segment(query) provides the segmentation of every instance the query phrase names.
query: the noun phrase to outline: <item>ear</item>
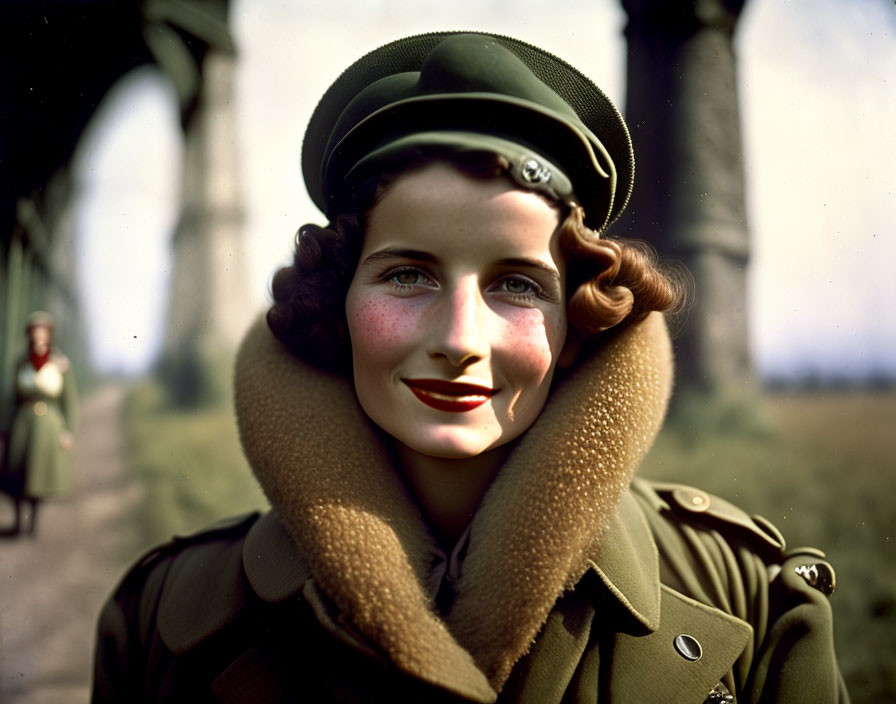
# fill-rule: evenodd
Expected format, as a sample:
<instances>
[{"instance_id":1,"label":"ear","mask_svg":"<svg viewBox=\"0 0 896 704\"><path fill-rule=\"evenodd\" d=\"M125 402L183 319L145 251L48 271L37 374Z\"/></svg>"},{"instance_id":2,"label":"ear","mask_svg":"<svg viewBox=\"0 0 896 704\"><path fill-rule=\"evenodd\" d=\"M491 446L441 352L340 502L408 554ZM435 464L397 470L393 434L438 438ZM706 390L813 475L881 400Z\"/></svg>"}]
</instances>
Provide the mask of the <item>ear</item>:
<instances>
[{"instance_id":1,"label":"ear","mask_svg":"<svg viewBox=\"0 0 896 704\"><path fill-rule=\"evenodd\" d=\"M575 329L571 329L567 334L567 338L560 352L557 363L557 368L566 369L572 367L578 358L584 343L585 337Z\"/></svg>"}]
</instances>

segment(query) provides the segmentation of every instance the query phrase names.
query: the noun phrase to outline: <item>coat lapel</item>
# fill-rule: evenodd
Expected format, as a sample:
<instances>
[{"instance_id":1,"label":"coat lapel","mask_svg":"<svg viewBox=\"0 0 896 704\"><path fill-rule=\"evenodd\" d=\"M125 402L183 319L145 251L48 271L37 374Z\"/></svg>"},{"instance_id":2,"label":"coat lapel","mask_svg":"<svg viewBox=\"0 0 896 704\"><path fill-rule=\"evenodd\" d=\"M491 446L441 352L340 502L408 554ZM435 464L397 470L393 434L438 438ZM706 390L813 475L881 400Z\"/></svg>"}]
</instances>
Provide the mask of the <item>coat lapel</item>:
<instances>
[{"instance_id":1,"label":"coat lapel","mask_svg":"<svg viewBox=\"0 0 896 704\"><path fill-rule=\"evenodd\" d=\"M611 659L609 664L601 663L601 671L610 673L606 684L611 702L649 701L669 701L670 692L676 692L675 702L704 702L709 692L731 668L748 643L753 630L747 623L716 608L703 604L660 583L658 550L648 524L637 501L629 492L623 497L616 515L592 560L592 570L600 579L591 584L600 585L613 596L609 602L583 585L591 594L596 605L616 602L623 608L612 611L623 616L613 618L599 609L591 628L598 631L604 628L604 637L612 639L613 646L606 651ZM689 636L700 645L700 658L689 660L675 647L678 636Z\"/></svg>"},{"instance_id":2,"label":"coat lapel","mask_svg":"<svg viewBox=\"0 0 896 704\"><path fill-rule=\"evenodd\" d=\"M635 498L629 490L623 496L601 542L595 546L595 551L589 559L590 568L597 576L602 584L619 603L632 622L625 629L630 632L647 632L655 630L659 627L661 602L658 551L647 522Z\"/></svg>"},{"instance_id":3,"label":"coat lapel","mask_svg":"<svg viewBox=\"0 0 896 704\"><path fill-rule=\"evenodd\" d=\"M502 700L519 704L557 704L561 702L587 648L594 614L594 606L578 590L563 595L549 615L530 652L517 663L501 694Z\"/></svg>"},{"instance_id":4,"label":"coat lapel","mask_svg":"<svg viewBox=\"0 0 896 704\"><path fill-rule=\"evenodd\" d=\"M292 539L288 535L275 511L270 511L259 519L250 530L243 545L242 558L245 571L250 584L255 592L266 602L279 602L300 592L311 577L311 572Z\"/></svg>"},{"instance_id":5,"label":"coat lapel","mask_svg":"<svg viewBox=\"0 0 896 704\"><path fill-rule=\"evenodd\" d=\"M675 702L704 702L710 691L730 669L745 647L753 629L746 623L717 609L699 603L663 585L662 591L660 627L650 634L638 636L622 633L616 634L609 671L613 674L609 680L610 702L649 701L669 701L670 691L675 693ZM691 636L700 646L700 658L694 661L687 659L676 649L676 639L680 636Z\"/></svg>"}]
</instances>

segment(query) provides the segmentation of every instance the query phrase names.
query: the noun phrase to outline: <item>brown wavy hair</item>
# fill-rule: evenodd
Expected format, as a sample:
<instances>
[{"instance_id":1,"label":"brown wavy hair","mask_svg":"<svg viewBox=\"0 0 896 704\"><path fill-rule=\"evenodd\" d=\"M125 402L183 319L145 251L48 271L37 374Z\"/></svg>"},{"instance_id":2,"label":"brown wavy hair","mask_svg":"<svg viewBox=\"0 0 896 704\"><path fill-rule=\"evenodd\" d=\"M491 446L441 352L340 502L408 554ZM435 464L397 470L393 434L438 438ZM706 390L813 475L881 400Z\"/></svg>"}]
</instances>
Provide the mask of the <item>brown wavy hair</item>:
<instances>
[{"instance_id":1,"label":"brown wavy hair","mask_svg":"<svg viewBox=\"0 0 896 704\"><path fill-rule=\"evenodd\" d=\"M359 259L366 217L395 178L435 160L447 161L469 175L480 178L496 178L508 173L509 163L494 154L421 154L403 161L401 168L381 174L353 187L353 211L341 214L325 227L308 223L297 233L293 264L278 271L272 281L273 304L266 315L269 328L294 354L325 369L347 372L351 369L350 343L344 309L345 297ZM582 206L559 204L565 213L559 228L559 245L568 259L567 294L568 317L573 333L585 337L594 336L618 325L637 321L652 311L675 312L683 308L686 297L685 277L673 267L659 265L653 248L645 242L601 237L585 225L585 214Z\"/></svg>"}]
</instances>

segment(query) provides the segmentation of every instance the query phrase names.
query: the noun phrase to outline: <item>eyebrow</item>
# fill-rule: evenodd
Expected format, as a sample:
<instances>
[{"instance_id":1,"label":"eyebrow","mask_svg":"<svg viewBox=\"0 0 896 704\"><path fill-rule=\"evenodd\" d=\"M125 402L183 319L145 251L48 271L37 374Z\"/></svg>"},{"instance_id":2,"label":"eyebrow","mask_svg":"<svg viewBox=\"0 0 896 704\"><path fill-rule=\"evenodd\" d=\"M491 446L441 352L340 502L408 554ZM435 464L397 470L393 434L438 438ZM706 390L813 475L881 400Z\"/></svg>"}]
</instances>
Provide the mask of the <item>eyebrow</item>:
<instances>
[{"instance_id":1,"label":"eyebrow","mask_svg":"<svg viewBox=\"0 0 896 704\"><path fill-rule=\"evenodd\" d=\"M409 259L431 263L438 263L438 258L434 255L428 252L418 250L399 248L389 248L372 253L364 260L363 264L374 263L378 261L399 258Z\"/></svg>"},{"instance_id":2,"label":"eyebrow","mask_svg":"<svg viewBox=\"0 0 896 704\"><path fill-rule=\"evenodd\" d=\"M556 268L536 259L521 257L516 258L507 258L499 260L497 264L501 266L529 268L535 268L552 278L553 281L559 285L560 281L560 276Z\"/></svg>"}]
</instances>

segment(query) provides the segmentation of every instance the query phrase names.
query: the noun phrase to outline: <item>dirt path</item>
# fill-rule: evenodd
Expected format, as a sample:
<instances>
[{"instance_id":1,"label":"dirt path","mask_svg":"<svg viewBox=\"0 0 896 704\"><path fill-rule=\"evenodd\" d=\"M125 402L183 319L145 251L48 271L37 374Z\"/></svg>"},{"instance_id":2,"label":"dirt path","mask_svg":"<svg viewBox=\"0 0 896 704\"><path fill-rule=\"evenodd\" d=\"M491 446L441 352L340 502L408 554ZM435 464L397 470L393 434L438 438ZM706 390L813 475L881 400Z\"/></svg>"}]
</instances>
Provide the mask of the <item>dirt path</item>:
<instances>
[{"instance_id":1,"label":"dirt path","mask_svg":"<svg viewBox=\"0 0 896 704\"><path fill-rule=\"evenodd\" d=\"M124 389L110 385L83 399L80 430L73 453L74 491L63 500L49 501L41 507L36 537L0 538L0 702L7 704L67 704L88 701L95 624L99 608L128 564L133 561L139 533L132 518L140 490L127 479L122 467L119 413ZM12 508L6 497L0 497L0 527L12 525Z\"/></svg>"}]
</instances>

